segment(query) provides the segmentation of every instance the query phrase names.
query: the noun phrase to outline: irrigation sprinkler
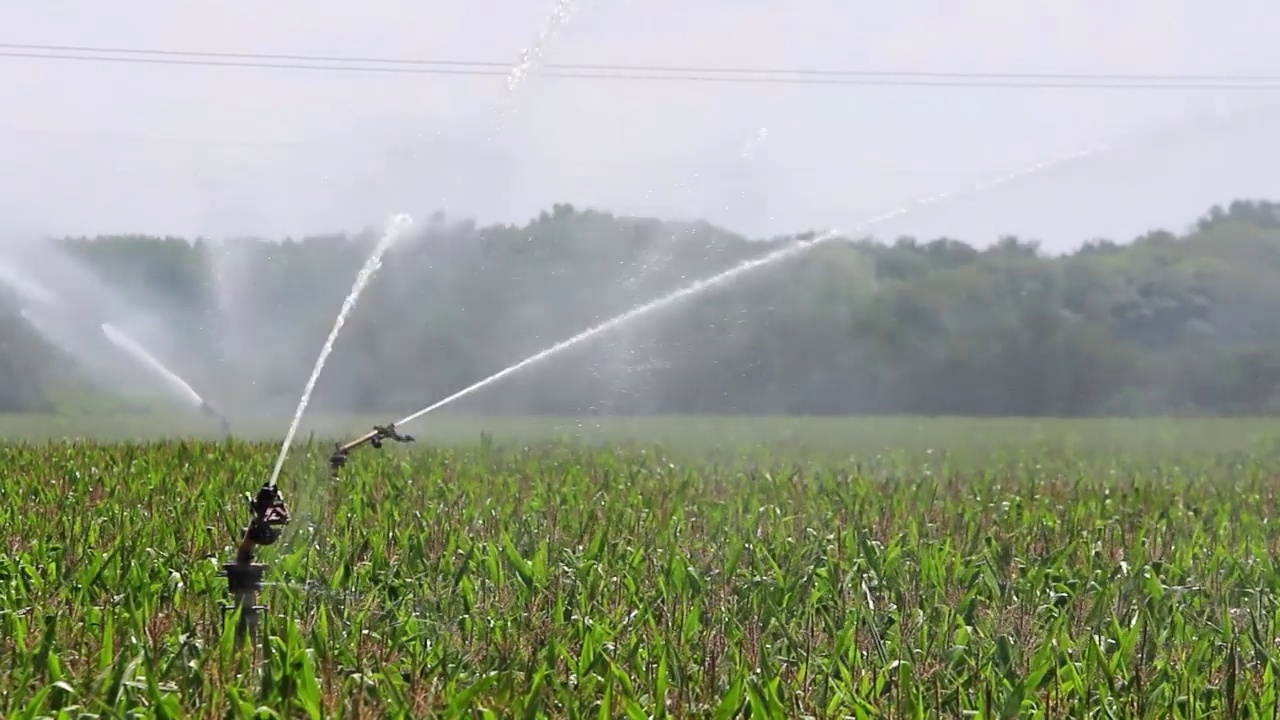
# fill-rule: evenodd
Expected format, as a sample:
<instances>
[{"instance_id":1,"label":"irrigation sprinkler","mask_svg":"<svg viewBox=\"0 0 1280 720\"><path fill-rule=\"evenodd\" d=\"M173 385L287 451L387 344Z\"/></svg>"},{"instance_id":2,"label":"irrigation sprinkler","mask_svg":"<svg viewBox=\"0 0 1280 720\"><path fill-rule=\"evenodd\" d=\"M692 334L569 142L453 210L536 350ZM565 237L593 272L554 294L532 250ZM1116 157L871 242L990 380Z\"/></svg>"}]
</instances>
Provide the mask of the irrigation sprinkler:
<instances>
[{"instance_id":1,"label":"irrigation sprinkler","mask_svg":"<svg viewBox=\"0 0 1280 720\"><path fill-rule=\"evenodd\" d=\"M236 602L232 605L223 607L224 612L238 608L237 643L256 630L260 611L267 609L257 603L267 565L254 562L254 551L259 546L271 545L279 539L279 527L289 523L290 516L282 494L278 489L277 480L292 441L316 383L340 331L359 296L381 264L382 257L412 220L408 215L397 215L359 272L308 379L271 475L254 496L247 496L251 519L240 541L234 562L223 565L221 575L227 578L228 590ZM344 460L347 452L366 443L379 447L385 438L408 443L412 438L398 434L392 424L385 427L375 427L372 433L338 448L333 455ZM202 412L220 418L225 432L229 427L228 422L198 398Z\"/></svg>"},{"instance_id":2,"label":"irrigation sprinkler","mask_svg":"<svg viewBox=\"0 0 1280 720\"><path fill-rule=\"evenodd\" d=\"M231 435L230 425L226 417L218 412L206 401L202 401L200 408L201 413L218 421L223 435L227 437Z\"/></svg>"},{"instance_id":3,"label":"irrigation sprinkler","mask_svg":"<svg viewBox=\"0 0 1280 720\"><path fill-rule=\"evenodd\" d=\"M379 426L375 425L373 430L360 437L338 446L330 457L329 462L332 474L335 478L340 469L344 466L350 452L355 449L367 444L376 449L380 449L386 439L402 443L415 442L412 436L400 434L396 429L394 423L390 423L385 426Z\"/></svg>"},{"instance_id":4,"label":"irrigation sprinkler","mask_svg":"<svg viewBox=\"0 0 1280 720\"><path fill-rule=\"evenodd\" d=\"M267 608L258 604L258 596L262 589L264 575L268 565L254 561L254 553L258 546L267 546L276 542L280 535L280 527L289 523L290 515L282 493L277 486L268 480L258 491L256 496L245 495L251 517L240 541L234 561L223 565L220 575L226 578L228 591L234 600L233 604L221 606L224 612L239 610L236 632L237 642L241 642L258 628L259 614ZM413 437L398 433L393 423L385 426L375 426L371 432L338 447L329 459L334 475L345 462L349 452L366 444L379 449L386 440L405 443L414 441Z\"/></svg>"},{"instance_id":5,"label":"irrigation sprinkler","mask_svg":"<svg viewBox=\"0 0 1280 720\"><path fill-rule=\"evenodd\" d=\"M276 542L280 535L279 527L289 523L290 515L282 494L276 486L266 482L255 495L245 495L250 514L250 520L239 543L234 562L223 564L220 576L227 578L228 591L234 601L232 605L222 605L223 613L239 609L236 631L237 642L242 642L246 636L256 631L260 612L267 607L257 604L258 595L262 588L262 578L268 566L254 561L254 553L257 547L270 545Z\"/></svg>"}]
</instances>

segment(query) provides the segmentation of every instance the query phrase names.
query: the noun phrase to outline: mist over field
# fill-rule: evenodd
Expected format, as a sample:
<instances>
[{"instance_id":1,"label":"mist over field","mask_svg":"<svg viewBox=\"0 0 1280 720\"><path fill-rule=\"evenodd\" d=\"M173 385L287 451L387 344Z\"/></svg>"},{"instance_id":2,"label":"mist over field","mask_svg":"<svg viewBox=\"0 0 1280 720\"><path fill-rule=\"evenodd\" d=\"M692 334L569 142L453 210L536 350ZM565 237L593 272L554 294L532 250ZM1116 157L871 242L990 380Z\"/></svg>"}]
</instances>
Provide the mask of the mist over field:
<instances>
[{"instance_id":1,"label":"mist over field","mask_svg":"<svg viewBox=\"0 0 1280 720\"><path fill-rule=\"evenodd\" d=\"M668 414L849 415L884 414L1057 416L1275 413L1280 403L1280 206L1240 201L1206 212L1188 233L1154 232L1127 243L1094 242L1070 254L1047 256L1032 241L1009 236L983 250L949 238L829 240L610 329L449 406L468 414L567 416ZM102 341L101 322L118 323L222 412L243 417L288 417L352 281L380 233L289 241L186 242L174 239L113 237L44 244L28 265L3 261L58 302L49 304L14 284L5 295L3 322L11 341L0 352L6 377L3 410L10 412L136 412L185 406L155 375ZM749 259L813 239L811 235L752 240L706 224L623 217L560 205L524 226L482 226L438 216L420 222L390 248L340 334L308 409L317 413L401 417L603 321Z\"/></svg>"},{"instance_id":2,"label":"mist over field","mask_svg":"<svg viewBox=\"0 0 1280 720\"><path fill-rule=\"evenodd\" d=\"M128 334L224 413L261 419L288 417L353 279L389 216L406 211L418 220L414 234L393 247L341 333L308 411L383 416L412 412L615 315L756 256L831 231L841 237L612 329L448 407L473 414L866 414L1059 415L1268 414L1280 407L1274 197L1275 46L1251 17L1271 6L1242 1L1229 13L1190 2L1115 4L992 0L961 12L909 2L869 9L828 2L789 6L559 3L522 8L450 1L415 10L376 2L339 21L324 2L275 5L134 3L130 21L84 3L75 14L42 5L11 10L0 74L15 99L0 136L7 167L0 185L0 412L135 414L184 402L102 335L104 321ZM869 228L862 221L897 208L905 212Z\"/></svg>"}]
</instances>

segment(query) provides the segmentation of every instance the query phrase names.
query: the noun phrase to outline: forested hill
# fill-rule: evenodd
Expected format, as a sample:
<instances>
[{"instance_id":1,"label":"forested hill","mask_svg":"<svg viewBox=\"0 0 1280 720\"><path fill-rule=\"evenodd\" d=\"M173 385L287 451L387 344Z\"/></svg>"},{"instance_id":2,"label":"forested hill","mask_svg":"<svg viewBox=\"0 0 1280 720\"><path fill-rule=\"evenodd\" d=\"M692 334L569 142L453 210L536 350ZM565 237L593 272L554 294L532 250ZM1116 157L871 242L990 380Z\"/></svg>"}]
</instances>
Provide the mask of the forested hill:
<instances>
[{"instance_id":1,"label":"forested hill","mask_svg":"<svg viewBox=\"0 0 1280 720\"><path fill-rule=\"evenodd\" d=\"M1280 412L1280 204L1240 202L1208 212L1187 235L1156 232L1129 242L1093 242L1069 256L1045 257L1033 243L1006 237L984 251L950 239L830 242L616 329L458 403L460 411L496 413L659 413L1063 415L1175 413L1264 414ZM213 402L233 411L291 411L341 303L377 237L369 234L278 242L243 240L221 243L140 237L67 239L38 255L0 260L67 302L40 315L40 333L20 312L22 294L6 291L0 315L0 411L41 411L127 404L143 384L119 382L102 366L111 350L87 339L104 320L128 328ZM797 239L752 241L706 225L628 218L558 206L521 228L421 220L414 235L393 248L343 330L311 407L328 412L392 413L415 410L630 307Z\"/></svg>"}]
</instances>

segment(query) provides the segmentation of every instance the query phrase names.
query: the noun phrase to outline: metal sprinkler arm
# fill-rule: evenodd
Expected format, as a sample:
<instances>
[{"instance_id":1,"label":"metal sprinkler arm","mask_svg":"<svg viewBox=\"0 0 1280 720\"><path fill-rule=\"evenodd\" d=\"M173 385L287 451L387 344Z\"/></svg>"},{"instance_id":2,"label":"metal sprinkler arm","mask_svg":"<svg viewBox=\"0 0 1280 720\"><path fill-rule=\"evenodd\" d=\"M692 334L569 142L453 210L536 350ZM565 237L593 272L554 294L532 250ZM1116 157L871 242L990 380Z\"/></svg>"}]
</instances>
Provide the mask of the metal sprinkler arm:
<instances>
[{"instance_id":1,"label":"metal sprinkler arm","mask_svg":"<svg viewBox=\"0 0 1280 720\"><path fill-rule=\"evenodd\" d=\"M376 449L380 449L386 439L402 443L415 442L414 437L399 433L395 428L394 422L384 426L375 425L372 431L362 436L337 447L329 459L331 470L335 477L345 463L351 451L366 444Z\"/></svg>"}]
</instances>

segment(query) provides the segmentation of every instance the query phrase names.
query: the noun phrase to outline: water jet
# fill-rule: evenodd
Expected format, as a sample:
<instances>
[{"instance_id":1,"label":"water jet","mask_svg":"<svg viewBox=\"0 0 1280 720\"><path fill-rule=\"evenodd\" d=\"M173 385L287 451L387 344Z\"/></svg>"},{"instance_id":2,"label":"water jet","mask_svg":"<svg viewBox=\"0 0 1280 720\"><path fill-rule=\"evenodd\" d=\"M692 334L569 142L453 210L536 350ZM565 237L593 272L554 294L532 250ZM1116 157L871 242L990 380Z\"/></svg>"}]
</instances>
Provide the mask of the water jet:
<instances>
[{"instance_id":1,"label":"water jet","mask_svg":"<svg viewBox=\"0 0 1280 720\"><path fill-rule=\"evenodd\" d=\"M28 303L57 308L63 306L60 300L51 292L38 283L26 277L18 270L4 263L0 263L0 280L14 289L21 298Z\"/></svg>"},{"instance_id":2,"label":"water jet","mask_svg":"<svg viewBox=\"0 0 1280 720\"><path fill-rule=\"evenodd\" d=\"M20 297L19 314L38 332L70 355L79 356L80 362L88 364L85 354L72 347L71 336L83 336L82 319L74 319L61 335L48 327L56 323L55 316L62 320L69 320L71 312L67 304L50 290L11 266L0 262L0 281L13 288ZM217 420L224 435L230 435L230 427L226 418L219 413L184 380L149 352L136 340L109 323L100 323L99 328L110 343L152 371L161 378L185 400L197 408L201 413Z\"/></svg>"},{"instance_id":3,"label":"water jet","mask_svg":"<svg viewBox=\"0 0 1280 720\"><path fill-rule=\"evenodd\" d=\"M344 303L309 378L271 475L249 503L250 519L239 545L235 562L224 565L221 575L227 579L229 592L235 600L234 607L239 609L236 635L239 642L257 627L259 611L266 609L256 603L266 565L253 562L254 551L258 546L272 544L279 536L278 528L289 522L289 513L277 484L278 476L311 394L339 332L365 285L380 266L382 256L399 235L413 220L403 213L392 219L391 225L358 275L351 292ZM560 27L568 21L573 9L574 0L558 0L557 6L532 47L524 52L520 61L512 69L507 81L507 97L525 81L541 56L543 47ZM368 444L378 449L385 439L411 443L412 437L400 435L393 424L375 427L373 431L338 448L329 461L334 472L341 466L350 450Z\"/></svg>"},{"instance_id":4,"label":"water jet","mask_svg":"<svg viewBox=\"0 0 1280 720\"><path fill-rule=\"evenodd\" d=\"M101 323L101 330L111 343L151 370L165 381L168 386L174 389L186 400L202 413L217 420L224 435L230 435L230 426L226 418L218 412L184 380L168 368L131 337L109 323Z\"/></svg>"},{"instance_id":5,"label":"water jet","mask_svg":"<svg viewBox=\"0 0 1280 720\"><path fill-rule=\"evenodd\" d=\"M836 230L831 230L808 239L800 240L768 253L742 262L715 275L697 281L600 323L522 360L387 426L396 428L472 394L508 376L628 322L730 282L751 271L798 255L821 244L840 238L842 234ZM1012 182L1043 172L1067 162L1093 156L1110 149L1108 145L1095 145L1084 149L1036 163L1023 169L982 180L958 191L938 193L921 197L888 211L861 221L852 229L857 231L898 217L914 210L953 198L989 191ZM369 440L375 432L341 446L330 461L335 471L346 462L346 454L343 448L360 446Z\"/></svg>"}]
</instances>

